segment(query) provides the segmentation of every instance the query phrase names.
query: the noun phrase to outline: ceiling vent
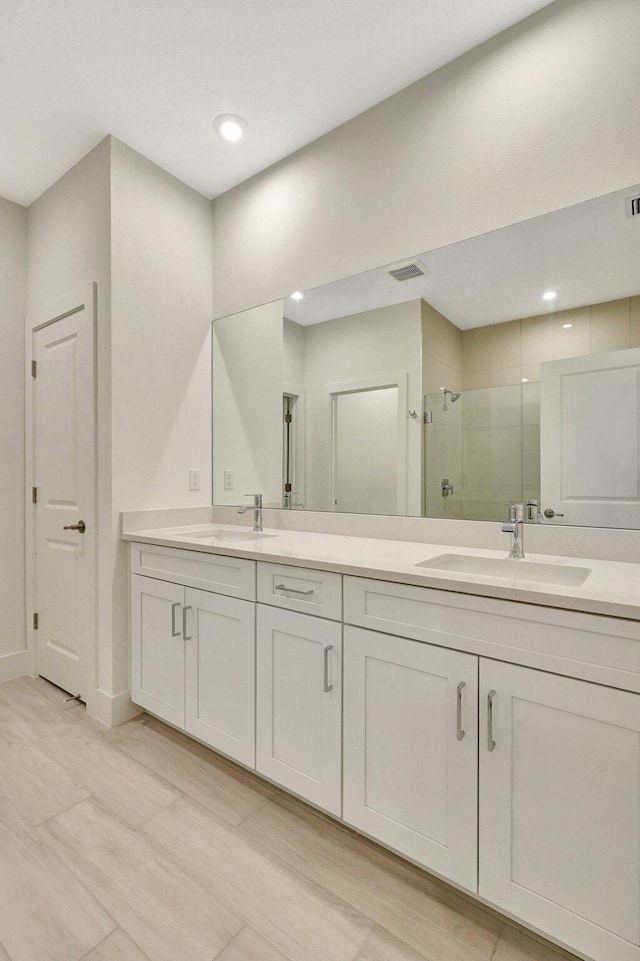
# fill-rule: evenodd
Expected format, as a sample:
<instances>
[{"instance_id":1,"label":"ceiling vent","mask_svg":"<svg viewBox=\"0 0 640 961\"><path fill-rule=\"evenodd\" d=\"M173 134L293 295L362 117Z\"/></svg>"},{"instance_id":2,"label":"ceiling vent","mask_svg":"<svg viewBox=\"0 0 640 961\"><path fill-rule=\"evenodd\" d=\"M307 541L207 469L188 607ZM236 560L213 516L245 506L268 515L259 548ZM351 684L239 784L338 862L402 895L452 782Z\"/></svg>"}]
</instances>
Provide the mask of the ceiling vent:
<instances>
[{"instance_id":1,"label":"ceiling vent","mask_svg":"<svg viewBox=\"0 0 640 961\"><path fill-rule=\"evenodd\" d=\"M425 265L418 260L414 260L404 263L398 264L388 270L389 275L397 281L401 282L423 276L426 276L429 272Z\"/></svg>"},{"instance_id":2,"label":"ceiling vent","mask_svg":"<svg viewBox=\"0 0 640 961\"><path fill-rule=\"evenodd\" d=\"M634 196L636 197L627 198L625 202L626 206L626 213L627 219L631 219L635 217L640 217L640 196Z\"/></svg>"}]
</instances>

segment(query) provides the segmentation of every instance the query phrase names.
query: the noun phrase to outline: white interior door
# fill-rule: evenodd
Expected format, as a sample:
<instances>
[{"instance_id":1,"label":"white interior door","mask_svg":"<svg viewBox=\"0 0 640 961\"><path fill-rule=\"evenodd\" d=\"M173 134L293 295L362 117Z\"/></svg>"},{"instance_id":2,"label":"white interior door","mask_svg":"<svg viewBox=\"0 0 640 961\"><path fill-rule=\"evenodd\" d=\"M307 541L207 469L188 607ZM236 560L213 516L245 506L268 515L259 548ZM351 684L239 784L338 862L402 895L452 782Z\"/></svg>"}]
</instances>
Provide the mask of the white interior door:
<instances>
[{"instance_id":1,"label":"white interior door","mask_svg":"<svg viewBox=\"0 0 640 961\"><path fill-rule=\"evenodd\" d=\"M349 823L431 869L475 892L477 885L477 657L418 642L346 626L344 644L344 817Z\"/></svg>"},{"instance_id":2,"label":"white interior door","mask_svg":"<svg viewBox=\"0 0 640 961\"><path fill-rule=\"evenodd\" d=\"M559 521L570 525L635 528L640 527L640 348L545 363L541 367L541 504L543 510L551 509L560 516Z\"/></svg>"},{"instance_id":3,"label":"white interior door","mask_svg":"<svg viewBox=\"0 0 640 961\"><path fill-rule=\"evenodd\" d=\"M481 658L480 825L479 895L597 961L637 961L640 951L640 695Z\"/></svg>"},{"instance_id":4,"label":"white interior door","mask_svg":"<svg viewBox=\"0 0 640 961\"><path fill-rule=\"evenodd\" d=\"M398 427L399 409L399 393L397 385L379 388L335 394L333 417L334 509L347 512L399 514L399 471L398 462L401 455Z\"/></svg>"},{"instance_id":5,"label":"white interior door","mask_svg":"<svg viewBox=\"0 0 640 961\"><path fill-rule=\"evenodd\" d=\"M84 667L89 645L95 642L96 618L96 557L97 535L95 518L94 325L93 294L63 316L53 317L32 330L32 345L36 376L33 380L32 472L33 484L37 490L37 502L34 506L34 593L38 621L36 637L36 672L74 695L85 695Z\"/></svg>"}]
</instances>

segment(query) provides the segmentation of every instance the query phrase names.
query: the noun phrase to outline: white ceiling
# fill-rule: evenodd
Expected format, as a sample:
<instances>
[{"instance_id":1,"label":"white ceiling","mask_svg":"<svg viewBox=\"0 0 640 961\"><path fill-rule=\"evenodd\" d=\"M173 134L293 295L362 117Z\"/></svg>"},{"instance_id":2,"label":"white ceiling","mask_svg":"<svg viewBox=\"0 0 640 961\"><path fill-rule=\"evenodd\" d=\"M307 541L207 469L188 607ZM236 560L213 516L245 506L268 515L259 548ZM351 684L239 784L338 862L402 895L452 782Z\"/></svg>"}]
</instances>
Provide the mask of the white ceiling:
<instances>
[{"instance_id":1,"label":"white ceiling","mask_svg":"<svg viewBox=\"0 0 640 961\"><path fill-rule=\"evenodd\" d=\"M3 0L0 39L0 128L0 196L28 205L109 132L209 197L221 193L543 7L552 0L282 0ZM210 126L217 114L238 113L250 124L247 137L239 144L224 143Z\"/></svg>"},{"instance_id":2,"label":"white ceiling","mask_svg":"<svg viewBox=\"0 0 640 961\"><path fill-rule=\"evenodd\" d=\"M416 255L427 271L425 276L401 282L390 277L386 266L306 292L303 301L285 300L285 316L304 326L422 297L462 330L640 294L640 215L633 220L626 217L626 199L640 195L640 184L629 188L443 248ZM541 297L546 290L557 290L557 299L547 303Z\"/></svg>"}]
</instances>

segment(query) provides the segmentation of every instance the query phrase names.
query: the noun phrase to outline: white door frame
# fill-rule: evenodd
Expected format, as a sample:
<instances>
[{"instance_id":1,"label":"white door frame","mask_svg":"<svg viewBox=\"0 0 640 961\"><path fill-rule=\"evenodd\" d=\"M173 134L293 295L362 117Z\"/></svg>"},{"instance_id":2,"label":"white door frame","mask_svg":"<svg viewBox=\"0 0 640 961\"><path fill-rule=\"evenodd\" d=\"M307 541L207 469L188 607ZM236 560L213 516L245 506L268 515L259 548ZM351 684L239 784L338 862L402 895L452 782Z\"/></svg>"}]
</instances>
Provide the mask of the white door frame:
<instances>
[{"instance_id":1,"label":"white door frame","mask_svg":"<svg viewBox=\"0 0 640 961\"><path fill-rule=\"evenodd\" d=\"M399 516L406 514L407 504L407 462L408 458L407 437L408 371L394 374L372 376L355 380L325 385L324 387L329 435L330 457L330 510L335 511L337 473L336 454L336 398L341 394L396 387L398 392L398 443L397 488L398 495L397 512Z\"/></svg>"},{"instance_id":2,"label":"white door frame","mask_svg":"<svg viewBox=\"0 0 640 961\"><path fill-rule=\"evenodd\" d=\"M85 508L88 523L96 535L96 548L93 558L93 570L95 626L93 649L84 652L82 668L84 679L84 696L88 697L96 688L95 673L98 620L97 613L97 551L98 537L97 514L97 456L98 440L96 410L97 371L96 366L96 314L97 286L95 281L74 289L42 308L38 308L27 315L25 323L25 536L26 640L31 673L36 675L36 633L33 626L33 614L36 610L35 518L32 500L32 490L35 485L34 474L34 403L32 365L34 334L41 329L82 310L87 310L94 363L93 379L92 416L94 427L94 487L92 503Z\"/></svg>"},{"instance_id":3,"label":"white door frame","mask_svg":"<svg viewBox=\"0 0 640 961\"><path fill-rule=\"evenodd\" d=\"M294 473L297 480L298 491L303 503L307 509L307 494L306 487L307 465L306 420L306 391L304 387L286 381L283 385L283 396L294 398L296 402L297 413L294 422L294 442L295 460Z\"/></svg>"}]
</instances>

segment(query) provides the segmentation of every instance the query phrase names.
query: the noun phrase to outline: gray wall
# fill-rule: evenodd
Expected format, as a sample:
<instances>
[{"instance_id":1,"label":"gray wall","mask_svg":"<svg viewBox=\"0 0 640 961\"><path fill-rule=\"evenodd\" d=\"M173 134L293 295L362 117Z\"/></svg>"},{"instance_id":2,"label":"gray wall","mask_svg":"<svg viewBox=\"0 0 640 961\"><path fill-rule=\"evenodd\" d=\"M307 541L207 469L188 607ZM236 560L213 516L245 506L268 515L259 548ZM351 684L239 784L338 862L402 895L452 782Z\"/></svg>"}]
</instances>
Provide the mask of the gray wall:
<instances>
[{"instance_id":1,"label":"gray wall","mask_svg":"<svg viewBox=\"0 0 640 961\"><path fill-rule=\"evenodd\" d=\"M637 38L640 34L640 3L634 0L557 0L552 5L358 117L214 201L214 313L221 316L409 256L636 183L639 177L640 125L632 122L640 99L640 72L637 67Z\"/></svg>"},{"instance_id":2,"label":"gray wall","mask_svg":"<svg viewBox=\"0 0 640 961\"><path fill-rule=\"evenodd\" d=\"M2 536L0 557L0 681L24 672L27 668L24 620L24 372L24 318L26 310L26 209L0 198L0 335L2 346L0 353L0 525Z\"/></svg>"}]
</instances>

